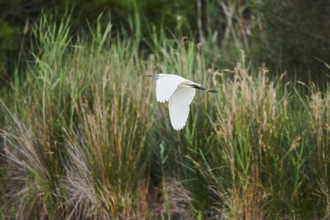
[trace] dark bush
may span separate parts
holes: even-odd
[[[261,62],[264,62],[278,72],[288,71],[288,74],[294,75],[300,79],[319,81],[327,78],[325,74],[329,74],[329,69],[327,69],[323,62],[330,63],[330,2],[326,0],[311,1],[307,0],[293,0],[289,1],[283,0],[278,1],[266,0],[257,9],[261,18],[264,29],[260,30],[255,36],[253,43],[255,51],[252,55]]]

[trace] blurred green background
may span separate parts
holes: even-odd
[[[89,24],[95,23],[99,14],[103,13],[103,21],[106,25],[110,20],[113,26],[111,34],[128,33],[124,37],[129,37],[138,33],[141,37],[141,48],[148,50],[148,39],[153,29],[175,38],[187,37],[201,43],[202,47],[209,55],[209,64],[220,68],[235,65],[240,50],[244,50],[248,57],[255,66],[266,65],[272,74],[281,74],[285,72],[290,76],[303,81],[323,82],[329,79],[329,71],[324,63],[330,63],[330,2],[326,0],[311,1],[307,0],[276,1],[272,0],[186,0],[169,1],[165,0],[120,0],[84,0],[78,1],[56,0],[18,0],[8,1],[0,0],[0,68],[2,82],[11,78],[16,61],[22,59],[22,50],[29,50],[30,43],[29,38],[31,27],[42,11],[50,11],[60,19],[65,14],[71,14],[71,25],[76,35],[87,29]]]

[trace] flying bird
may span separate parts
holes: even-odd
[[[170,120],[172,125],[175,130],[179,130],[183,128],[188,118],[189,112],[189,107],[195,95],[196,89],[208,92],[214,93],[217,91],[213,89],[207,89],[198,84],[180,76],[173,74],[159,73],[161,74],[146,74],[146,76],[156,78],[156,97],[157,101],[162,103],[169,102],[169,110]]]

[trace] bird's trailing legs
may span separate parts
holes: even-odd
[[[203,87],[199,85],[193,84],[185,84],[193,88],[208,92],[213,93],[217,93],[217,91],[213,89],[208,89]]]

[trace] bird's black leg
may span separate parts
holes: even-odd
[[[205,88],[195,84],[186,84],[189,86],[193,88],[198,89],[204,91],[207,89]]]
[[[189,86],[193,88],[198,89],[204,91],[206,91],[212,93],[216,93],[217,91],[213,89],[207,89],[201,86],[194,84],[186,84]]]

